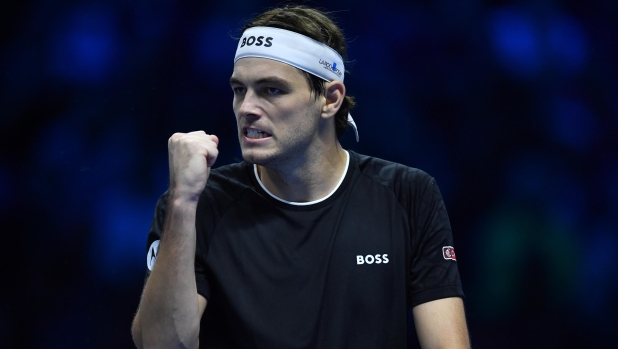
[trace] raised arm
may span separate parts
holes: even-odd
[[[197,294],[194,265],[196,242],[196,211],[199,197],[205,186],[212,166],[218,155],[218,138],[200,131],[186,134],[175,133],[168,141],[169,155],[170,179],[169,199],[165,224],[155,265],[145,286],[137,313],[132,328],[133,339],[138,348],[198,348],[200,319],[207,303],[205,298]]]
[[[418,305],[413,308],[413,313],[415,325],[420,344],[423,349],[469,349],[470,345],[462,298],[456,297],[452,297],[436,300]]]

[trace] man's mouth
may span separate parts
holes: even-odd
[[[257,129],[247,128],[244,132],[247,138],[256,139],[260,139],[270,137],[272,136],[270,134],[263,131]]]

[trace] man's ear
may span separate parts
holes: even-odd
[[[321,117],[326,118],[334,117],[337,112],[342,104],[344,99],[346,90],[344,83],[338,80],[333,80],[333,81],[325,83],[325,104],[322,109]]]

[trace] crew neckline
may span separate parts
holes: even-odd
[[[350,155],[348,151],[344,150],[347,156],[345,168],[337,184],[329,194],[322,198],[313,201],[307,202],[295,202],[282,199],[270,192],[265,186],[261,180],[258,173],[257,165],[253,164],[255,178],[262,189],[269,195],[280,202],[294,206],[308,206],[316,204],[324,201],[331,197],[339,188],[343,182],[346,177],[349,168],[350,162]]]

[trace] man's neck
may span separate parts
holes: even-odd
[[[319,155],[317,159],[308,159],[295,166],[284,169],[276,169],[258,166],[258,173],[263,184],[272,194],[284,200],[294,202],[309,202],[318,200],[323,198],[332,192],[339,182],[346,169],[347,157],[348,155],[337,141],[336,145],[325,152]]]

